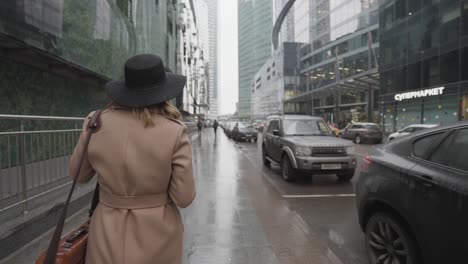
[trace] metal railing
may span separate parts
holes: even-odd
[[[23,213],[29,211],[28,202],[71,183],[68,174],[68,166],[69,158],[78,140],[84,118],[70,117],[38,116],[12,115],[0,115],[0,214],[4,211],[20,206]]]
[[[11,209],[17,212],[27,213],[35,204],[34,200],[39,199],[46,194],[50,193],[71,183],[68,171],[69,158],[73,151],[81,132],[82,121],[86,118],[70,117],[48,116],[0,115],[0,215],[7,210]],[[185,122],[188,128],[188,133],[196,133],[196,124],[192,122]]]

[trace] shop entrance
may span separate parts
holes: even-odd
[[[340,107],[340,114],[339,119],[345,122],[345,123],[354,122],[367,122],[368,120],[367,114],[366,107],[361,105],[356,105],[358,106],[354,106]]]

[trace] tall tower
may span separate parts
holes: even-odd
[[[218,37],[217,33],[218,29],[217,23],[218,11],[218,0],[204,0],[208,6],[208,14],[209,48],[208,56],[205,56],[205,61],[209,62],[208,63],[209,93],[209,107],[208,116],[213,118],[218,115],[218,96],[217,73],[217,51],[218,47],[217,42]]]
[[[238,0],[238,47],[239,53],[238,58],[239,66],[239,89],[238,108],[240,117],[249,117],[250,113],[251,102],[250,98],[251,92],[251,81],[257,72],[272,54],[272,41],[273,15],[273,0]]]

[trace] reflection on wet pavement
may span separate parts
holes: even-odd
[[[194,168],[197,184],[197,197],[193,205],[182,211],[185,225],[185,256],[184,263],[188,264],[209,263],[315,263],[340,263],[338,259],[320,240],[316,234],[308,229],[302,218],[288,208],[281,196],[264,178],[262,173],[239,149],[237,145],[230,141],[223,135],[219,134],[216,138],[211,131],[206,131],[193,140]]]
[[[214,134],[205,132],[193,142],[194,162],[194,169],[197,185],[197,197],[193,205],[183,211],[185,227],[185,263],[277,263],[273,254],[271,246],[267,239],[263,234],[261,225],[252,206],[245,186],[242,182],[239,173],[239,165],[236,151],[226,139],[220,135],[215,139]]]

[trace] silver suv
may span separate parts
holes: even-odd
[[[293,181],[298,172],[303,171],[324,174],[336,174],[339,180],[346,181],[351,180],[354,175],[356,164],[356,159],[354,153],[354,143],[333,136],[331,131],[322,119],[317,117],[294,115],[286,115],[284,116],[275,116],[269,117],[267,126],[263,133],[262,150],[262,158],[265,166],[269,166],[272,162],[280,165],[282,169],[282,177],[287,181]]]

